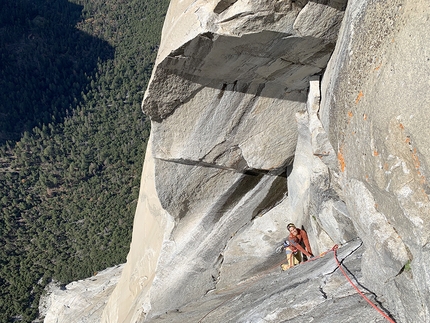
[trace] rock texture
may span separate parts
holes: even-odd
[[[163,313],[148,321],[153,323],[164,322],[178,323],[185,322],[289,322],[296,322],[300,323],[311,322],[329,323],[334,322],[368,322],[383,323],[387,320],[370,306],[366,306],[364,300],[360,297],[338,269],[332,252],[318,261],[302,264],[285,272],[281,272],[277,264],[284,256],[280,256],[263,270],[255,268],[248,268],[247,279],[242,279],[240,284],[220,287],[201,298],[187,304],[181,308]],[[361,241],[352,241],[339,251],[339,260],[343,262],[348,270],[348,274],[355,279],[361,280],[360,271],[360,260],[363,249]],[[381,301],[362,284],[365,295],[376,304]]]
[[[358,295],[339,272],[332,254],[281,273],[278,268],[283,256],[274,254],[274,250],[287,235],[286,224],[291,221],[306,229],[315,254],[340,244],[339,253],[355,282],[380,308],[397,322],[429,322],[430,276],[429,217],[430,101],[428,77],[430,68],[428,23],[430,4],[424,0],[341,1],[337,0],[255,1],[227,0],[211,1],[172,1],[165,22],[159,54],[142,107],[152,121],[151,137],[146,154],[130,252],[121,277],[103,312],[100,322],[381,322],[384,318]]]
[[[123,277],[107,308],[102,319],[107,322],[148,320],[166,311],[177,309],[217,288],[217,282],[237,280],[236,272],[242,271],[242,264],[232,261],[224,266],[225,259],[231,257],[228,251],[232,238],[252,225],[254,219],[271,211],[277,213],[277,224],[263,243],[256,243],[243,254],[249,266],[262,267],[276,245],[285,235],[285,207],[288,188],[286,170],[294,158],[297,141],[296,113],[305,111],[309,77],[323,70],[335,45],[335,39],[345,5],[342,1],[322,2],[278,2],[274,7],[272,1],[236,1],[223,10],[205,1],[172,1],[166,20],[160,51],[150,85],[145,95],[144,110],[152,118],[151,145],[147,152],[144,171],[141,195],[147,204],[149,193],[160,205],[137,213],[133,242],[125,270],[137,270],[141,273]],[[159,239],[150,241],[153,247],[149,247],[146,235],[140,231],[152,223],[157,223],[151,232]],[[121,291],[133,285],[133,290],[124,297]],[[136,278],[149,277],[143,284],[137,284]],[[145,261],[146,271],[138,264]],[[316,20],[317,14],[325,18]],[[245,247],[241,244],[236,252]]]
[[[323,98],[320,115],[341,163],[338,182],[342,189],[340,193],[348,208],[349,216],[366,247],[362,265],[365,279],[373,286],[375,291],[389,295],[388,302],[398,315],[399,322],[426,322],[430,320],[429,307],[430,255],[429,243],[430,225],[429,182],[430,143],[428,75],[430,68],[430,60],[427,50],[430,38],[427,32],[427,20],[430,14],[430,4],[425,1],[383,1],[376,3],[358,0],[351,7],[346,18],[349,23],[344,25],[334,54],[324,75]],[[412,269],[406,273],[404,267]]]
[[[71,323],[94,322],[99,322],[103,310],[122,273],[123,265],[119,265],[105,270],[94,275],[93,277],[71,283],[63,287],[53,283],[47,286],[46,291],[47,295],[42,298],[39,310],[41,319],[44,323],[67,322]]]

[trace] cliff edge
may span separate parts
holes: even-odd
[[[340,273],[331,252],[324,257],[283,272],[277,267],[283,259],[273,251],[287,235],[286,223],[293,222],[307,231],[315,254],[328,250],[338,244],[340,257],[356,283],[394,322],[429,322],[430,276],[429,220],[430,98],[428,78],[430,67],[428,23],[430,4],[423,0],[386,1],[346,0],[247,1],[235,0],[207,1],[173,0],[167,14],[156,64],[143,103],[143,109],[153,123],[145,160],[130,252],[120,279],[103,312],[101,322],[308,322],[311,318],[321,322],[384,322],[384,318],[361,298]]]
[[[152,119],[151,142],[147,152],[130,254],[121,280],[104,313],[104,322],[150,321],[163,313],[178,310],[217,289],[234,286],[268,265],[274,247],[286,234],[285,222],[293,222],[306,228],[316,252],[358,237],[362,239],[365,249],[361,263],[364,282],[383,298],[391,314],[401,322],[424,322],[429,319],[429,248],[429,189],[427,180],[429,159],[428,96],[426,77],[430,65],[423,45],[427,43],[425,18],[430,6],[423,1],[384,1],[376,3],[362,0],[347,4],[343,1],[264,1],[256,3],[244,1],[172,1],[166,18],[160,51],[150,84],[146,92],[143,109]],[[266,228],[255,228],[257,218]]]

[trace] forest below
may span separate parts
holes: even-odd
[[[162,26],[169,0],[1,0],[0,5],[0,226],[0,322],[33,322],[38,316],[39,300],[47,284],[53,281],[63,284],[94,275],[97,271],[125,262],[131,240],[132,227],[146,145],[150,130],[150,123],[141,110],[141,102],[152,71],[160,40]]]

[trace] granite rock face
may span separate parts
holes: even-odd
[[[248,268],[247,279],[242,277],[241,283],[237,285],[220,286],[203,297],[195,300],[178,309],[161,314],[146,321],[151,323],[168,322],[176,323],[189,322],[287,322],[296,322],[300,323],[311,322],[327,323],[336,322],[371,322],[382,323],[388,321],[370,306],[360,297],[338,269],[332,251],[324,257],[316,261],[306,262],[283,273],[277,264],[285,257],[281,255],[265,264],[265,268]],[[338,253],[338,257],[348,271],[348,275],[358,280],[362,280],[360,273],[360,264],[362,253],[364,249],[360,240],[348,242]],[[368,299],[377,304],[381,301],[364,286],[360,286]]]
[[[385,318],[360,297],[337,268],[333,253],[281,273],[278,267],[284,257],[273,252],[287,235],[286,224],[292,221],[307,231],[315,255],[330,249],[336,244],[340,245],[339,254],[355,283],[384,312],[398,322],[429,322],[430,276],[429,223],[430,99],[428,77],[430,70],[428,23],[430,4],[424,0],[343,1],[339,0],[254,1],[236,0],[206,1],[171,1],[165,23],[158,57],[142,108],[152,121],[151,137],[146,154],[130,252],[119,281],[99,319],[103,322],[385,322]]]
[[[381,1],[377,3],[365,1],[357,1],[351,5],[345,18],[349,23],[345,24],[340,34],[336,50],[328,66],[324,77],[320,115],[341,163],[338,181],[341,188],[340,193],[347,206],[349,216],[366,247],[362,266],[365,279],[374,287],[375,292],[391,295],[386,299],[397,314],[400,322],[426,322],[430,320],[429,308],[430,254],[429,250],[430,218],[429,188],[430,136],[430,101],[428,75],[430,68],[430,59],[427,50],[430,38],[427,32],[427,20],[430,14],[430,4],[425,1]]]
[[[143,259],[152,264],[142,275],[149,278],[137,289],[134,274],[123,276],[119,285],[133,286],[133,302],[123,307],[122,287],[118,287],[104,313],[104,321],[133,321],[148,320],[164,312],[179,308],[217,288],[217,284],[225,277],[226,281],[237,280],[236,271],[242,271],[242,264],[231,262],[224,267],[231,239],[252,224],[254,219],[278,208],[277,223],[263,244],[257,244],[243,255],[249,266],[263,266],[275,246],[285,235],[285,217],[278,213],[286,212],[278,205],[285,205],[288,190],[286,170],[294,158],[297,142],[297,130],[296,113],[305,111],[310,76],[320,73],[324,69],[335,45],[337,29],[340,25],[345,3],[337,1],[312,2],[304,1],[289,2],[281,1],[274,6],[272,1],[221,3],[202,1],[173,1],[167,15],[159,54],[149,87],[146,92],[143,109],[152,119],[151,141],[143,172],[151,172],[151,191],[159,206],[150,210],[146,208],[135,217],[141,224],[158,223],[152,233],[160,238],[157,249],[153,248],[149,259],[146,237],[136,225],[129,257],[125,268],[136,270]],[[148,201],[148,183],[142,186],[141,196]],[[315,14],[325,18],[316,19],[321,26],[316,28]]]
[[[57,284],[52,283],[45,288],[47,295],[42,298],[39,308],[40,315],[44,323],[67,322],[71,323],[94,322],[99,322],[103,311],[106,304],[121,275],[124,265],[119,265],[100,272],[89,278],[71,283],[63,287]]]

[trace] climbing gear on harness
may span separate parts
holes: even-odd
[[[280,253],[287,248],[290,244],[288,240],[285,240],[282,245],[278,246],[275,250],[275,252],[279,254]]]

